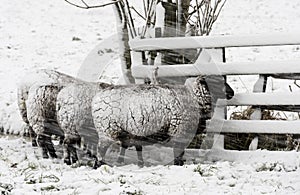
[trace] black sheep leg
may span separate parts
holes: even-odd
[[[37,141],[37,135],[33,130],[31,126],[29,124],[29,136],[32,142],[32,146],[34,147],[37,147],[38,146]]]
[[[42,157],[45,158],[49,158],[49,157],[46,146],[45,145],[45,141],[46,137],[45,139],[46,136],[40,135],[37,136],[37,141],[38,145],[42,150]]]
[[[141,145],[137,145],[135,146],[136,148],[138,160],[138,165],[139,167],[143,167],[144,165],[144,163],[142,153],[142,146]]]
[[[57,158],[57,155],[56,155],[54,146],[51,139],[51,136],[47,136],[47,138],[45,144],[48,152],[50,156],[50,157],[55,158]]]
[[[144,164],[142,153],[142,146],[140,145],[135,145],[136,150],[137,152],[138,162],[138,166],[142,167]],[[128,147],[128,145],[124,144],[121,145],[121,149],[117,162],[121,164],[125,163],[124,162],[124,159],[126,150]]]
[[[57,158],[57,156],[55,152],[55,150],[53,146],[53,144],[51,140],[51,137],[48,135],[38,135],[37,141],[39,146],[42,148],[42,152],[43,158],[49,158],[49,155],[51,156],[53,158]],[[48,156],[48,152],[49,154]]]
[[[64,162],[65,163],[68,165],[71,165],[71,160],[70,155],[71,157],[70,151],[67,144],[64,143],[63,146]]]
[[[68,145],[64,147],[66,147],[65,152],[66,150],[67,156],[64,158],[64,162],[68,165],[70,165],[76,163],[78,161],[78,157],[76,149],[77,148],[73,146],[75,145],[70,144]]]
[[[76,136],[72,138],[69,137],[71,136],[65,136],[64,143],[63,141],[64,149],[64,162],[68,165],[70,165],[76,163],[78,161],[78,157],[76,147],[75,145],[80,145],[80,137]]]
[[[183,166],[184,164],[183,158],[184,152],[185,147],[184,146],[182,143],[178,143],[178,142],[174,144],[173,153],[174,151],[174,165]]]
[[[65,164],[70,165],[76,163],[78,160],[77,151],[76,153],[76,148],[72,145],[64,145],[64,163],[67,163]]]

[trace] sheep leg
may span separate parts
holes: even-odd
[[[45,145],[45,138],[46,140],[45,136],[39,135],[37,137],[37,141],[38,145],[42,150],[42,157],[45,158],[49,158],[46,146]]]
[[[38,145],[42,148],[42,152],[43,158],[49,158],[49,155],[51,156],[53,158],[57,158],[57,156],[55,152],[55,150],[52,143],[51,138],[49,135],[38,135],[37,138]],[[49,154],[48,156],[48,152]]]
[[[37,147],[38,146],[37,141],[37,135],[33,130],[31,126],[29,124],[29,136],[31,140],[32,144],[33,147]]]
[[[93,169],[97,169],[99,167],[106,164],[104,159],[105,157],[106,152],[109,146],[110,145],[104,145],[100,143],[100,140],[97,147],[98,152],[97,150],[96,154],[97,155],[95,155],[91,153],[91,154],[95,161],[94,162]],[[100,153],[100,156],[97,154]]]
[[[117,163],[122,164],[124,164],[124,158],[126,150],[128,147],[128,146],[122,144],[119,156],[117,162]]]
[[[89,158],[95,159],[94,160],[93,169],[96,169],[102,165],[101,162],[98,161],[97,154],[95,153],[96,149],[95,151],[94,146],[85,145],[84,148],[85,146],[85,151]]]
[[[55,148],[54,147],[50,136],[48,136],[45,143],[46,145],[47,150],[51,158],[57,158],[57,156],[55,152]]]
[[[87,154],[89,158],[95,158],[93,159],[97,158],[97,154],[95,152],[96,150],[93,145],[88,145],[84,144],[84,150],[86,154]]]
[[[184,164],[183,158],[184,152],[184,146],[180,143],[175,143],[173,150],[174,154],[174,165],[183,166]]]
[[[71,161],[70,156],[71,156],[70,151],[67,144],[64,144],[63,147],[64,161],[64,163],[68,164],[66,165],[71,165]]]
[[[65,136],[64,143],[64,161],[67,165],[71,165],[72,163],[76,163],[78,161],[78,157],[77,152],[75,145],[79,145],[80,143],[80,137],[69,138],[71,137],[69,136]]]
[[[100,153],[100,156],[95,158],[95,162],[93,168],[96,169],[102,165],[106,164],[105,161],[105,156],[108,149],[111,143],[105,139],[99,139],[98,146],[98,153]]]
[[[76,147],[73,146],[75,145],[71,145],[70,147],[69,145],[70,150],[72,163],[76,163],[78,160],[79,159],[77,153]]]
[[[64,163],[67,163],[65,164],[70,165],[76,163],[78,160],[78,156],[76,150],[76,148],[72,145],[65,145],[64,148]]]
[[[142,146],[140,145],[135,145],[136,151],[137,151],[138,161],[138,166],[142,167],[144,164],[142,153]],[[117,163],[123,164],[124,163],[124,159],[126,150],[128,147],[126,144],[122,144],[121,146],[121,150],[118,158]]]
[[[142,153],[142,146],[140,145],[135,145],[136,151],[137,151],[138,161],[138,165],[139,167],[143,167],[144,165],[144,163]]]

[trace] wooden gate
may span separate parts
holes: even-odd
[[[267,75],[283,75],[284,78],[297,79],[295,75],[300,75],[300,59],[295,60],[275,61],[235,62],[224,62],[224,53],[228,47],[252,47],[271,46],[294,45],[300,45],[300,38],[299,34],[267,34],[265,35],[235,36],[180,37],[164,38],[138,39],[132,40],[130,44],[133,62],[132,73],[137,82],[141,82],[146,78],[153,79],[154,76],[158,78],[169,77],[180,77],[184,76],[193,77],[200,75],[221,75],[225,77],[228,75],[259,75],[259,79],[255,85],[252,93],[241,93],[235,94],[233,98],[229,100],[223,99],[218,99],[212,118],[207,123],[206,133],[215,135],[213,150],[209,152],[211,159],[239,160],[241,154],[245,155],[246,159],[252,157],[254,152],[240,152],[224,150],[224,138],[222,133],[259,133],[282,134],[300,134],[300,120],[293,121],[265,120],[260,120],[260,109],[255,110],[256,116],[251,118],[255,120],[227,120],[225,111],[227,106],[283,106],[288,106],[299,110],[300,102],[300,93],[295,92],[281,93],[264,93]],[[141,51],[154,51],[159,52],[165,50],[176,50],[179,49],[203,49],[194,64],[182,64],[174,65],[154,64],[154,66],[142,65],[139,56]],[[291,152],[285,152],[282,156],[286,161],[288,153],[300,160],[299,153]],[[264,158],[271,157],[273,152],[264,152]],[[201,155],[199,151],[193,151],[194,155]],[[204,152],[207,156],[208,152]]]

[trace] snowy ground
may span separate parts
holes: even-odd
[[[299,168],[279,163],[256,163],[248,164],[233,162],[222,162],[188,165],[182,167],[172,166],[160,166],[140,168],[136,165],[130,165],[119,167],[115,167],[103,166],[96,170],[83,166],[75,168],[65,165],[60,161],[48,160],[42,159],[39,152],[35,149],[31,147],[29,143],[20,138],[11,140],[2,137],[0,151],[0,191],[4,189],[11,190],[13,194],[122,194],[226,194],[296,194],[300,192]]]
[[[45,160],[40,158],[40,151],[31,147],[29,143],[22,138],[7,138],[3,135],[0,139],[0,192],[5,193],[10,191],[14,194],[120,194],[227,194],[296,194],[300,192],[299,163],[292,166],[282,163],[268,163],[222,162],[188,165],[183,167],[163,166],[140,168],[134,165],[113,168],[105,166],[97,170],[86,167],[73,168],[62,164],[62,160]],[[5,132],[17,133],[22,131],[23,125],[16,106],[16,86],[22,76],[29,70],[40,68],[55,69],[75,76],[81,74],[89,62],[86,58],[99,43],[102,52],[108,56],[103,63],[117,62],[117,43],[113,44],[109,41],[101,46],[101,42],[115,33],[115,20],[112,9],[108,7],[103,9],[87,10],[78,9],[67,4],[62,0],[43,1],[31,0],[2,0],[0,9],[0,128],[3,127]],[[216,24],[212,34],[244,34],[276,32],[300,32],[300,2],[276,0],[271,1],[263,0],[229,0]],[[300,51],[299,46],[285,46],[287,47],[228,49],[227,61],[249,61],[273,59],[291,59],[300,58]],[[252,91],[251,86],[257,77],[238,77],[229,80],[237,91]],[[273,79],[267,90],[289,90],[289,84],[294,91],[299,88],[290,82],[282,84]],[[103,78],[110,82],[113,78]]]

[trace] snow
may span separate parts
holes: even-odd
[[[26,141],[22,138],[13,139],[5,138],[1,138],[0,161],[0,187],[8,189],[13,188],[12,194],[121,194],[129,194],[131,193],[142,194],[222,194],[226,193],[233,194],[271,194],[278,193],[297,194],[300,190],[299,180],[298,176],[300,172],[299,168],[283,164],[279,162],[245,164],[238,162],[226,162],[206,163],[187,165],[181,167],[168,165],[164,166],[160,165],[151,167],[140,168],[136,165],[128,165],[120,167],[115,167],[103,166],[96,170],[83,166],[75,168],[68,166],[57,160],[42,159],[41,154]]]
[[[205,162],[187,165],[181,167],[162,165],[140,168],[133,164],[115,167],[104,166],[94,171],[89,166],[71,167],[63,164],[62,160],[45,159],[41,158],[40,150],[31,147],[29,141],[18,137],[8,137],[1,135],[0,140],[0,193],[5,194],[36,194],[154,194],[274,194],[296,194],[300,192],[299,165],[298,161],[290,163],[275,161],[283,152],[277,152],[272,159],[264,159],[266,162],[258,162],[255,158],[247,162],[248,159],[232,162],[225,161]],[[98,80],[97,75],[104,74],[100,79],[113,83],[117,82],[120,73],[117,49],[118,45],[114,39],[106,39],[115,33],[115,19],[111,7],[100,9],[86,10],[78,9],[67,4],[62,0],[43,1],[31,0],[3,0],[0,9],[0,128],[4,127],[4,131],[16,134],[23,131],[24,125],[18,112],[16,101],[16,87],[21,77],[29,71],[42,68],[58,70],[71,75],[91,80]],[[300,32],[299,20],[300,16],[300,2],[276,0],[271,1],[263,0],[232,0],[227,2],[221,15],[213,29],[212,35],[227,34],[231,35],[267,33],[272,32],[280,33],[284,32],[295,33]],[[240,61],[291,60],[296,60],[300,58],[299,46],[232,48],[227,50],[226,56],[228,62]],[[257,76],[242,76],[240,77],[229,77],[229,81],[236,91],[241,92],[252,91],[253,83],[257,80]],[[275,79],[271,79],[268,91],[300,90],[292,81],[281,82]],[[112,70],[106,68],[113,63]],[[258,154],[264,155],[263,151],[257,151]]]
[[[300,39],[298,33],[284,33],[268,33],[256,35],[222,35],[202,36],[180,37],[155,38],[147,39],[141,39],[137,38],[131,41],[130,44],[131,48],[135,51],[149,50],[170,49],[177,49],[202,48],[206,48],[231,47],[264,46],[289,45],[300,45]],[[176,44],[173,43],[176,42]]]

